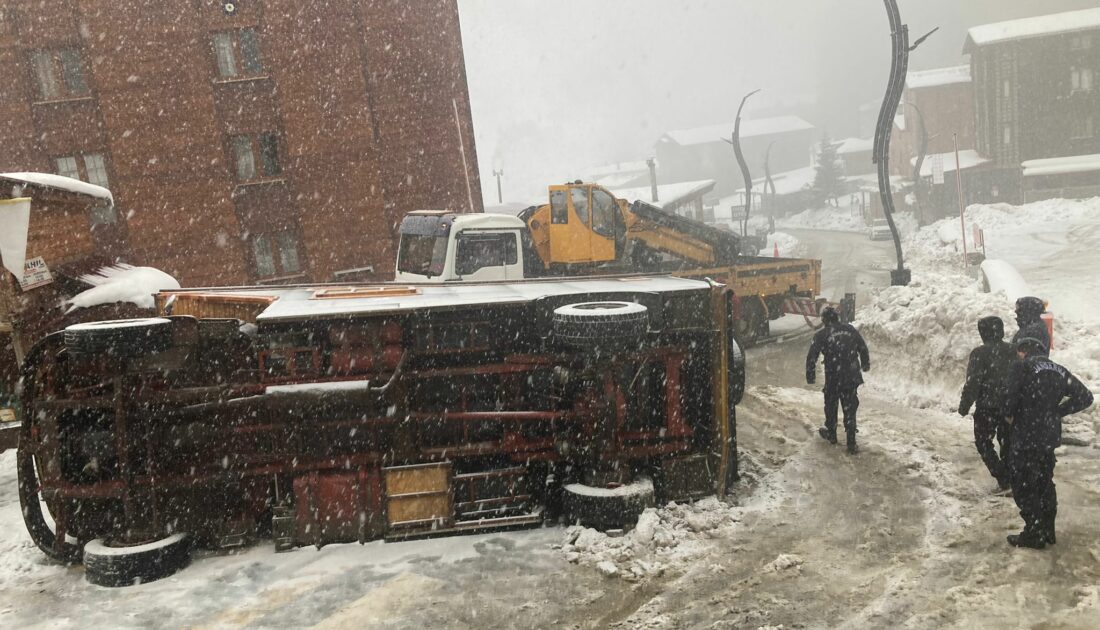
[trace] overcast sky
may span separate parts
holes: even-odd
[[[611,162],[640,160],[652,155],[654,142],[664,131],[733,121],[741,95],[758,87],[764,90],[750,101],[749,117],[796,113],[836,138],[857,134],[858,106],[881,99],[890,67],[890,33],[882,0],[459,0],[480,170],[487,204],[497,203],[493,169],[503,169],[504,201],[532,201],[545,196],[545,184],[582,177],[592,166]],[[1098,0],[899,0],[913,39],[937,26],[942,29],[910,56],[911,69],[925,69],[966,63],[961,53],[967,28],[984,23],[1096,6]]]

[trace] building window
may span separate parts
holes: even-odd
[[[238,179],[242,181],[250,181],[262,178],[273,177],[281,174],[281,166],[279,156],[279,142],[277,134],[270,132],[264,132],[255,136],[249,135],[237,135],[232,137],[231,141]],[[259,165],[255,158],[259,155]]]
[[[215,53],[218,77],[224,79],[229,79],[241,77],[254,77],[263,74],[263,67],[258,34],[254,28],[245,28],[239,30],[215,33],[213,37],[213,45]]]
[[[1072,37],[1070,40],[1070,50],[1086,50],[1092,47],[1092,36],[1087,34]]]
[[[55,168],[57,174],[91,183],[105,188],[109,187],[105,158],[102,153],[88,153],[69,156],[63,156],[55,158]]]
[[[39,50],[32,53],[32,65],[38,90],[38,95],[41,100],[54,100],[87,96],[90,92],[82,60],[78,51],[74,49],[61,49],[59,50]]]
[[[1003,144],[1007,146],[1012,144],[1012,128],[1007,125],[1003,127]]]
[[[1010,98],[1011,94],[1011,84],[1010,80],[1006,79],[1003,81],[1002,92],[1002,96],[1006,99]]]
[[[257,276],[261,278],[296,274],[301,272],[300,251],[298,236],[293,231],[284,231],[272,234],[258,234],[252,237],[253,252]]]
[[[54,159],[56,174],[108,188],[109,184],[105,156],[101,153],[86,153],[69,156],[61,156]],[[92,225],[113,224],[117,221],[117,214],[113,205],[100,205],[92,209]]]
[[[1073,66],[1071,69],[1071,87],[1073,92],[1082,91],[1091,91],[1093,87],[1093,79],[1094,77],[1092,68]]]
[[[1072,139],[1089,139],[1093,137],[1095,132],[1095,120],[1092,114],[1075,117],[1073,125],[1072,134]]]

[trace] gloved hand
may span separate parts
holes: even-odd
[[[961,404],[958,409],[958,412],[960,416],[964,417],[968,415],[969,411],[969,407],[965,407]]]
[[[815,372],[807,372],[806,375],[806,380],[807,384],[814,384],[815,382],[816,376]]]

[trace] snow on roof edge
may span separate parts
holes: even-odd
[[[756,119],[742,119],[741,128],[741,138],[747,138],[810,130],[814,129],[813,125],[798,116],[784,116]],[[683,146],[688,146],[713,142],[721,142],[723,138],[730,136],[736,123],[730,122],[665,132],[662,137],[666,137]]]
[[[972,82],[970,64],[949,67],[909,72],[906,79],[906,88],[911,89],[918,89],[943,86],[955,84]]]
[[[27,172],[17,172],[15,173],[0,173],[0,178],[16,181],[22,183],[42,186],[73,193],[86,195],[107,200],[114,205],[113,194],[106,188],[76,179],[49,173]]]
[[[968,50],[973,46],[983,46],[996,43],[1062,33],[1066,33],[1100,28],[1100,8],[1092,8],[999,22],[972,27],[968,32],[967,43],[963,51]]]
[[[1100,171],[1100,154],[1091,154],[1089,155],[1082,155],[1022,161],[1023,177],[1080,173]]]

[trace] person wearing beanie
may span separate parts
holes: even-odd
[[[863,382],[861,371],[868,371],[870,367],[868,347],[859,332],[852,325],[840,322],[839,313],[833,307],[827,307],[822,312],[821,318],[824,325],[814,336],[806,358],[806,383],[814,384],[816,376],[816,366],[819,355],[824,354],[825,383],[823,388],[824,400],[825,425],[818,430],[821,437],[833,444],[837,444],[838,405],[842,407],[849,455],[859,453],[856,441],[857,425],[856,415],[859,404],[857,389]]]
[[[1019,360],[1013,364],[1009,374],[1005,410],[1012,432],[1009,460],[1013,495],[1025,526],[1019,534],[1007,536],[1012,546],[1042,549],[1047,545],[1056,543],[1055,522],[1057,511],[1057,496],[1053,478],[1056,460],[1054,451],[1061,443],[1062,417],[1082,411],[1093,404],[1093,394],[1068,370],[1045,356],[1048,347],[1041,338],[1023,337],[1015,344]]]
[[[1051,344],[1050,336],[1046,326],[1041,317],[1046,307],[1045,303],[1038,297],[1029,296],[1017,299],[1015,306],[1018,329],[1012,340],[1013,345],[1017,344],[1021,339],[1031,338],[1039,341],[1043,345],[1042,355],[1049,355]]]
[[[985,465],[998,484],[998,493],[1010,489],[1010,477],[1008,463],[1010,426],[1005,422],[1003,407],[1009,370],[1016,359],[1016,353],[1012,345],[1004,341],[1004,323],[999,317],[991,316],[980,319],[977,327],[983,343],[970,353],[965,382],[958,409],[959,415],[965,417],[974,405],[974,435],[976,448]],[[998,443],[999,449],[994,447],[994,437]]]

